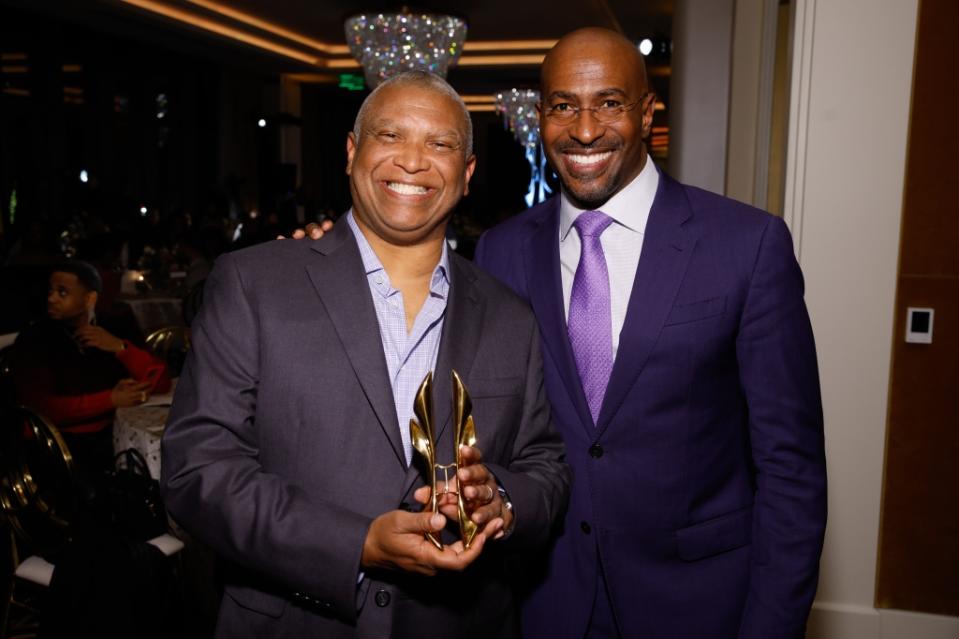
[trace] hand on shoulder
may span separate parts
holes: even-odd
[[[306,225],[305,228],[298,228],[293,231],[291,238],[297,240],[307,238],[317,240],[321,238],[332,229],[334,224],[331,220],[327,219],[320,223],[311,223]],[[276,239],[282,240],[287,238],[280,234]]]

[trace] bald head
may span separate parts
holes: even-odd
[[[551,79],[557,70],[573,61],[594,61],[598,64],[607,63],[622,66],[626,74],[635,78],[638,88],[644,92],[648,89],[648,83],[644,59],[635,44],[616,31],[599,27],[586,27],[571,32],[560,38],[544,59],[541,69],[541,81],[544,97],[547,93]]]

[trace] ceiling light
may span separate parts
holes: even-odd
[[[445,77],[449,67],[455,64],[462,51],[467,31],[466,23],[460,18],[445,15],[415,14],[405,12],[397,14],[362,14],[351,17],[345,23],[346,40],[352,55],[363,67],[367,85],[372,89],[388,77],[407,70],[423,70]]]
[[[546,181],[546,155],[540,152],[540,134],[538,104],[540,100],[540,92],[536,90],[513,88],[496,94],[495,99],[496,111],[504,116],[504,122],[519,143],[524,147],[526,159],[530,166],[531,176],[527,193],[525,197],[528,206],[544,201],[551,190]]]

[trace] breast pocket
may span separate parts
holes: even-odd
[[[698,321],[721,315],[725,312],[726,304],[726,296],[721,296],[700,301],[673,306],[670,313],[667,318],[665,326],[676,325]]]
[[[509,463],[509,454],[516,431],[522,419],[522,396],[525,380],[519,377],[507,378],[472,379],[465,384],[472,401],[472,412],[475,424],[478,446],[483,452],[484,461],[505,464]]]
[[[225,593],[241,607],[274,618],[279,618],[283,613],[287,605],[287,600],[279,596],[261,591],[252,587],[234,584],[227,584],[224,589]]]
[[[478,378],[472,379],[466,384],[466,388],[471,398],[477,399],[486,398],[507,397],[513,395],[518,395],[522,392],[524,380],[519,377],[510,377],[506,378]]]

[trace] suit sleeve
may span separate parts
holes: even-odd
[[[266,472],[259,463],[258,444],[260,429],[284,427],[280,424],[259,424],[255,418],[260,365],[258,357],[259,333],[270,328],[260,326],[255,307],[229,254],[218,260],[206,286],[203,310],[194,325],[192,348],[179,383],[162,444],[162,487],[168,510],[184,527],[225,558],[256,573],[273,583],[280,592],[308,593],[320,607],[349,622],[357,616],[355,596],[363,543],[371,520],[324,500],[323,495],[303,488],[278,475]]]
[[[756,479],[750,585],[740,629],[740,637],[754,639],[803,638],[805,625],[816,589],[826,518],[826,476],[822,411],[815,345],[804,300],[802,275],[794,257],[790,234],[780,218],[771,218],[762,238],[748,290],[736,346],[742,386],[748,406],[750,436]]]
[[[487,239],[488,231],[482,234],[479,239],[475,248],[473,260],[476,265],[488,272],[487,244]]]
[[[511,460],[506,468],[492,463],[488,466],[509,495],[514,508],[514,524],[508,539],[509,546],[520,548],[539,548],[547,542],[564,516],[569,490],[570,472],[565,460],[565,448],[551,421],[549,405],[545,393],[541,355],[539,349],[540,338],[534,323],[529,346],[529,355],[522,416],[514,442]]]
[[[511,259],[510,251],[505,248],[500,236],[494,235],[500,231],[495,229],[483,232],[476,246],[473,261],[480,269],[489,274],[516,291],[508,274],[515,272],[515,265]]]

